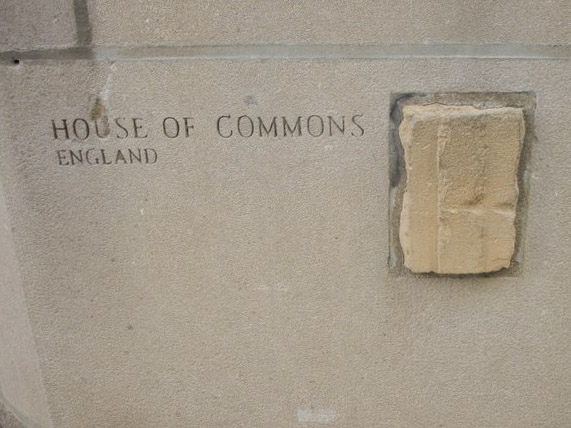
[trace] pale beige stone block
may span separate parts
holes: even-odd
[[[525,129],[523,109],[510,107],[482,109],[471,106],[451,106],[432,104],[405,106],[399,132],[405,155],[407,179],[401,214],[400,239],[404,254],[404,264],[413,271],[421,273],[432,272],[444,274],[468,274],[490,272],[509,267],[514,250],[516,233],[514,222],[518,193],[517,173]]]
[[[510,1],[494,2],[468,2],[461,0],[431,0],[398,2],[386,0],[362,0],[351,2],[339,0],[321,1],[267,0],[263,2],[248,0],[218,0],[202,1],[172,0],[167,3],[161,0],[124,0],[120,2],[109,0],[89,0],[89,8],[94,42],[103,45],[158,45],[171,43],[204,45],[221,44],[329,44],[478,43],[540,44],[567,43],[571,40],[571,3],[567,0],[555,0],[548,2]]]
[[[35,1],[3,0],[0,4],[0,51],[19,50],[29,50],[73,46],[78,42],[74,4],[73,0],[51,0]]]
[[[0,263],[9,263],[8,285],[0,284],[0,385],[10,409],[27,427],[54,428],[301,427],[315,426],[401,428],[428,426],[521,428],[571,426],[570,327],[571,185],[571,110],[566,108],[571,90],[571,61],[416,58],[378,61],[206,60],[184,61],[56,61],[0,66],[0,179],[7,209],[6,225],[0,225]],[[515,275],[476,277],[393,275],[388,264],[390,184],[388,144],[391,94],[412,88],[434,93],[443,88],[480,92],[533,90],[539,101],[526,125],[540,142],[524,146],[531,151],[529,190],[521,186],[527,213],[520,250],[525,262]],[[347,121],[346,135],[279,137],[221,138],[215,123],[221,115],[273,118],[358,114],[364,135]],[[91,117],[98,96],[109,117],[141,117],[150,138],[128,139],[53,140],[51,119]],[[59,166],[56,149],[156,147],[160,157],[156,165]],[[161,120],[168,116],[193,116],[196,124],[190,138],[170,139],[162,136]],[[24,327],[21,317],[29,322],[31,345],[7,349]],[[43,389],[26,397],[16,387],[17,376],[23,385],[38,385]],[[10,372],[15,356],[25,370]],[[29,369],[35,353],[39,369]]]

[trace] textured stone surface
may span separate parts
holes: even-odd
[[[76,22],[73,4],[73,0],[48,0],[36,1],[2,0],[0,4],[0,51],[9,50],[24,50],[44,48],[73,46],[76,42]]]
[[[72,0],[4,1],[0,7],[0,50],[19,50],[80,46],[84,48],[25,55],[16,67],[11,60],[0,63],[0,401],[9,404],[0,421],[20,427],[11,412],[29,428],[280,427],[315,426],[405,428],[427,427],[571,427],[571,330],[569,268],[571,253],[571,109],[571,62],[544,58],[569,53],[571,1],[490,1],[248,1]],[[532,151],[519,201],[527,208],[517,276],[458,276],[394,275],[389,266],[389,208],[394,201],[389,178],[390,98],[396,93],[520,92],[537,94],[535,144],[525,144]],[[111,133],[84,139],[80,138],[54,139],[51,120],[110,124]],[[157,150],[157,163],[125,165],[115,153],[139,147]],[[164,117],[185,118],[193,117],[188,137],[171,138],[161,134]],[[285,134],[282,118],[302,117],[303,134]],[[241,137],[237,121],[252,117],[252,137]],[[70,150],[83,151],[83,163],[71,166]],[[111,155],[117,163],[104,166],[100,149]],[[344,134],[327,119],[329,115],[344,124]],[[114,119],[130,128],[126,139]],[[473,59],[453,58],[454,54],[481,56]],[[279,133],[271,130],[272,117],[279,123]],[[325,131],[320,135],[318,116],[324,119]]]
[[[167,3],[161,0],[140,1],[136,0],[51,0],[33,1],[3,0],[0,5],[0,50],[23,50],[80,45],[90,40],[96,44],[110,46],[136,45],[149,46],[161,45],[266,44],[374,44],[479,43],[533,44],[550,45],[571,42],[571,4],[566,0],[555,0],[547,2],[494,1],[466,2],[462,0],[437,0],[396,2],[387,0],[361,0],[350,4],[343,0],[301,2],[293,0],[270,0],[262,2],[247,0],[228,1],[224,0],[197,1],[172,0]]]
[[[0,399],[0,428],[26,428],[4,405]]]
[[[515,1],[501,1],[430,0],[420,1],[362,0],[350,3],[342,0],[319,1],[271,0],[264,1],[238,0],[229,2],[225,0],[196,1],[172,0],[167,4],[161,0],[142,1],[136,0],[90,0],[89,4],[94,42],[110,45],[149,45],[171,43],[210,44],[262,44],[269,43],[302,44],[309,43],[332,44],[443,43],[457,42],[490,43],[533,43],[542,44],[571,42],[571,3],[567,0],[555,0],[547,2]]]
[[[7,209],[3,233],[10,232],[14,259],[9,266],[14,275],[0,300],[0,327],[17,355],[29,355],[29,347],[14,348],[13,314],[3,308],[25,306],[40,369],[0,373],[3,393],[22,414],[44,406],[41,399],[18,392],[16,378],[43,387],[54,427],[292,427],[324,421],[340,427],[560,427],[571,426],[570,317],[569,260],[571,256],[571,158],[570,61],[435,59],[365,61],[71,61],[0,66],[1,113],[0,173]],[[519,276],[467,277],[390,276],[388,265],[390,94],[410,91],[535,92],[538,100],[535,113],[537,144],[532,143],[523,260]],[[313,114],[331,116],[362,114],[363,137],[350,136],[349,119],[345,136],[259,137],[219,137],[215,123],[222,114],[237,117],[307,117]],[[51,119],[99,116],[103,108],[109,117],[142,117],[150,137],[141,139],[53,140]],[[60,167],[55,150],[91,147],[112,149],[154,146],[161,157],[155,165]],[[171,139],[161,136],[163,116],[194,116],[191,138]]]
[[[466,274],[490,272],[509,267],[514,250],[516,233],[514,224],[518,194],[518,167],[525,130],[523,109],[509,108],[478,109],[472,106],[448,106],[439,104],[403,106],[399,135],[404,149],[407,177],[400,223],[400,237],[405,259],[405,265],[414,272],[431,272],[447,274]]]
[[[11,402],[32,426],[50,427],[50,417],[37,353],[28,315],[28,311],[23,288],[22,274],[15,251],[13,234],[2,184],[0,181],[0,341],[0,407],[2,401]],[[8,410],[6,408],[3,422],[8,428],[12,428]],[[11,115],[2,117],[5,120],[10,120]]]

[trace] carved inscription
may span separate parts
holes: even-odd
[[[284,116],[262,117],[224,115],[217,119],[216,126],[217,134],[223,138],[230,138],[234,136],[238,136],[243,138],[262,137],[296,137],[307,136],[316,138],[325,136],[348,135],[355,137],[361,137],[365,132],[360,120],[363,115],[357,114],[349,117],[343,116],[334,117],[330,115],[324,116],[315,114],[307,116],[288,117]]]
[[[100,119],[90,120],[84,118],[62,119],[51,119],[51,130],[54,141],[71,143],[73,147],[55,149],[58,165],[63,166],[79,166],[86,165],[90,166],[146,164],[155,164],[159,158],[157,150],[141,142],[145,142],[149,139],[150,131],[146,121],[139,117],[118,117],[110,119],[104,116]],[[193,117],[164,117],[162,121],[162,136],[168,139],[183,138],[189,138],[194,127]],[[111,148],[106,146],[100,147],[101,140],[119,140],[138,141],[140,144]]]
[[[142,117],[109,117],[92,114],[91,118],[80,117],[52,119],[49,130],[52,141],[57,144],[55,151],[55,161],[61,167],[124,165],[153,165],[160,162],[161,156],[155,142],[159,139],[175,142],[191,142],[194,136],[195,120],[192,116],[168,116],[158,119],[146,119]],[[221,114],[212,121],[212,137],[226,140],[235,139],[240,140],[254,138],[317,138],[340,137],[359,138],[365,136],[365,128],[363,122],[363,114],[334,115],[318,114],[291,116],[264,116],[237,114]]]

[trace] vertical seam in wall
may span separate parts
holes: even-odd
[[[78,46],[86,47],[91,45],[92,41],[92,29],[89,17],[89,12],[87,2],[87,0],[73,0],[73,8],[75,17],[76,33],[76,42]]]

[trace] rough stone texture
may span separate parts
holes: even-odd
[[[3,404],[0,398],[0,428],[26,428]]]
[[[197,44],[201,45],[222,44],[297,44],[313,43],[328,44],[446,43],[454,42],[469,43],[525,43],[542,44],[567,43],[571,41],[571,3],[567,0],[555,0],[547,2],[486,0],[468,2],[464,0],[432,0],[418,1],[364,0],[349,2],[342,0],[317,1],[271,0],[256,2],[249,0],[220,0],[200,1],[172,0],[166,3],[162,0],[141,1],[137,0],[89,0],[94,42],[102,44],[113,45]]]
[[[571,155],[570,62],[478,59],[359,61],[75,61],[0,66],[1,103],[0,178],[4,192],[16,266],[22,281],[13,280],[3,304],[25,305],[42,376],[33,370],[16,373],[23,381],[42,385],[54,427],[295,427],[326,422],[339,427],[408,427],[431,426],[512,428],[571,426],[571,325],[569,271],[571,252]],[[537,144],[532,144],[522,269],[517,277],[391,277],[388,266],[390,94],[422,90],[429,94],[447,91],[502,92],[535,91],[538,100],[535,116]],[[354,114],[362,114],[363,136],[220,138],[215,131],[219,115],[262,117]],[[109,117],[142,117],[154,130],[144,142],[118,139],[54,142],[50,126],[53,118],[97,117],[103,108]],[[160,157],[157,165],[58,167],[56,148],[109,147],[156,146]],[[160,137],[161,116],[194,116],[193,137],[178,141]],[[11,315],[0,309],[0,330],[14,326]],[[26,399],[10,400],[15,408],[28,412]],[[0,382],[6,396],[11,388],[3,372]]]
[[[24,294],[22,279],[22,273],[15,252],[13,233],[2,186],[0,181],[0,366],[0,403],[5,402],[12,403],[32,426],[50,427],[50,417],[36,349],[28,315],[28,310]],[[3,120],[16,120],[17,113],[15,110],[2,116]],[[4,124],[0,129],[0,139],[10,139],[4,132],[7,128]],[[8,416],[5,416],[4,423],[7,427],[11,427]]]
[[[431,272],[446,274],[468,274],[490,272],[509,267],[514,250],[516,233],[514,224],[518,194],[518,167],[525,130],[523,109],[505,108],[482,109],[471,106],[451,106],[432,104],[404,106],[399,133],[405,155],[407,178],[400,223],[400,237],[406,266],[414,272],[422,273]]]
[[[48,0],[36,1],[2,0],[0,4],[0,51],[37,49],[41,48],[62,47],[72,46],[77,42],[76,21],[73,4],[73,0]]]
[[[167,3],[161,0],[140,1],[136,0],[49,0],[35,1],[3,0],[0,5],[0,50],[27,50],[80,45],[90,40],[99,45],[165,45],[262,44],[352,44],[499,43],[516,44],[525,43],[549,45],[571,42],[571,3],[566,0],[555,0],[547,2],[495,1],[434,0],[397,2],[386,0],[361,0],[350,3],[342,0],[301,2],[293,0],[270,0],[259,2],[248,0],[215,0],[203,1],[171,0]]]
[[[45,53],[46,62],[0,63],[0,314],[0,399],[28,428],[273,427],[316,426],[410,428],[433,426],[509,428],[571,426],[571,330],[569,268],[571,253],[571,158],[570,61],[412,58],[400,44],[446,44],[454,54],[454,43],[466,44],[464,52],[483,52],[481,42],[508,56],[520,43],[545,44],[545,48],[525,46],[517,52],[563,52],[571,39],[571,3],[566,0],[546,2],[385,1],[331,2],[163,1],[56,0],[24,2],[6,1],[0,7],[0,50],[82,46],[86,49]],[[523,262],[517,277],[470,277],[392,276],[389,270],[389,122],[391,93],[429,92],[536,92],[536,130],[527,176],[531,189],[522,243]],[[350,116],[357,113],[365,134],[262,138],[219,137],[215,120],[222,115],[276,118],[317,115],[346,116],[352,131]],[[51,119],[83,117],[99,121],[104,117],[143,117],[152,130],[147,140],[108,138],[56,142],[51,135]],[[160,153],[157,165],[64,167],[57,165],[56,149],[104,148],[112,150],[150,146]],[[399,44],[392,59],[287,60],[300,44],[350,45],[334,52],[351,54],[353,46]],[[185,58],[152,60],[152,52],[176,56],[180,45],[217,45],[264,44],[260,50],[243,50],[240,61],[217,58]],[[171,140],[157,133],[164,116],[194,116],[194,129],[187,140]],[[256,59],[255,52],[269,52],[282,42],[281,59]],[[115,45],[134,46],[125,57]],[[12,416],[3,416],[5,424],[17,422]],[[57,59],[100,58],[95,61]]]

